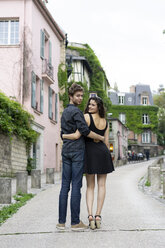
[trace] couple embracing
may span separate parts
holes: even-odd
[[[109,129],[105,117],[105,112],[102,99],[98,97],[91,97],[88,101],[84,116],[77,106],[80,105],[83,99],[83,89],[80,85],[73,83],[68,91],[70,101],[68,105],[64,110],[61,119],[61,136],[63,140],[62,155],[62,183],[59,198],[59,223],[55,226],[59,229],[65,229],[67,210],[68,193],[71,185],[71,198],[70,202],[71,214],[71,228],[74,232],[88,228],[80,219],[80,212],[81,190],[83,173],[86,174],[87,187],[86,194],[86,199],[88,214],[89,226],[91,229],[100,228],[101,222],[101,212],[105,198],[106,184],[106,179],[107,173],[111,173],[114,169],[109,148],[108,140],[109,136]],[[93,206],[95,182],[95,175],[97,175],[98,192],[97,199],[97,207],[95,215],[93,217]]]

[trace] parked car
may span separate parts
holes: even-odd
[[[143,153],[138,153],[137,155],[137,159],[140,160],[144,160],[145,156]]]

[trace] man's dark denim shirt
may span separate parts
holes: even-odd
[[[66,108],[64,110],[61,119],[61,134],[68,134],[73,133],[78,129],[81,134],[81,136],[79,139],[75,140],[64,139],[63,142],[63,146],[62,151],[63,153],[67,152],[71,152],[78,151],[85,148],[84,136],[87,136],[90,132],[88,125],[87,125],[82,112],[78,107],[72,104],[68,104]]]

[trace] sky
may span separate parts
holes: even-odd
[[[47,7],[54,18],[61,28],[63,30],[67,33],[69,42],[86,43],[92,48],[99,60],[105,72],[111,87],[113,88],[115,82],[117,85],[120,92],[128,92],[130,86],[140,83],[143,84],[149,84],[152,91],[157,90],[160,84],[165,85],[165,34],[163,34],[163,30],[165,30],[165,0],[68,0],[48,0]]]

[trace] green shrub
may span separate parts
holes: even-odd
[[[24,109],[21,104],[12,99],[8,98],[6,95],[1,92],[0,93],[0,132],[6,135],[11,137],[15,134],[18,137],[22,138],[25,142],[27,146],[27,149],[29,149],[31,145],[37,138],[37,133],[32,129],[31,125],[33,118],[31,114],[24,110]]]
[[[27,201],[34,197],[34,195],[32,194],[24,194],[20,192],[19,194],[18,192],[18,194],[14,196],[15,201],[17,202],[15,203],[14,203],[8,206],[3,207],[0,211],[0,225],[13,215],[13,214],[17,212],[19,208],[26,204]]]

